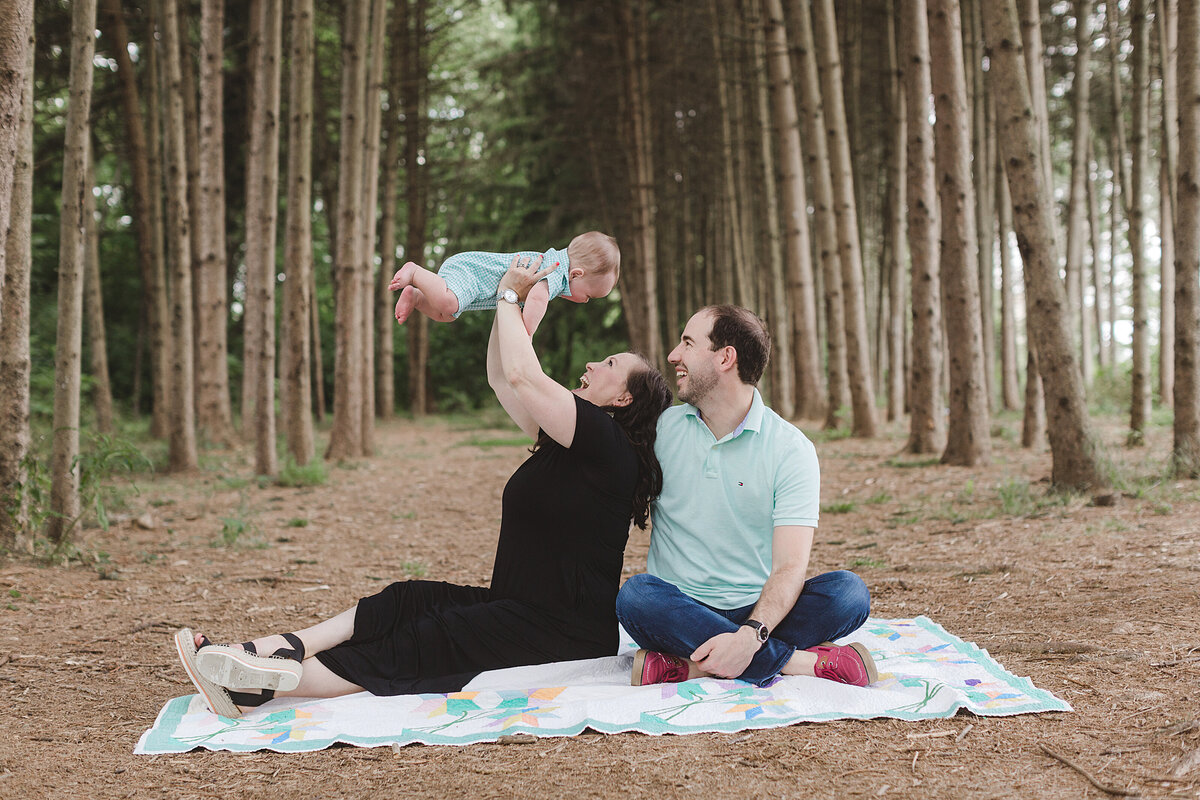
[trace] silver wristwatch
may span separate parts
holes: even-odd
[[[750,627],[754,629],[756,633],[756,637],[760,645],[765,643],[769,637],[769,629],[765,624],[753,619],[748,619],[740,625]]]
[[[519,297],[515,290],[508,288],[510,289],[505,289],[498,293],[498,299],[515,305],[519,304]]]

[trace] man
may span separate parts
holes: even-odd
[[[668,409],[658,421],[656,452],[664,473],[664,487],[652,510],[653,527],[647,574],[632,576],[621,589],[617,602],[617,617],[640,646],[633,668],[633,685],[681,681],[704,676],[739,678],[762,686],[781,675],[809,675],[864,687],[878,676],[868,649],[858,643],[838,647],[828,642],[856,630],[868,616],[870,598],[864,582],[851,572],[837,571],[804,580],[819,511],[819,466],[812,443],[797,429],[765,406],[756,386],[769,359],[770,337],[761,319],[742,307],[722,305],[704,308],[691,317],[668,361],[675,366],[679,398],[686,404]]]

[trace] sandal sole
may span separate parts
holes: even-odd
[[[300,663],[285,658],[255,655],[236,647],[225,645],[211,645],[200,648],[195,660],[200,674],[217,685],[233,690],[254,689],[289,691],[297,689],[302,673],[302,667]]]
[[[233,702],[226,689],[214,683],[202,675],[197,667],[196,658],[197,652],[195,648],[193,633],[189,628],[182,628],[174,635],[174,643],[181,663],[198,692],[213,713],[229,718],[241,718],[242,712]]]

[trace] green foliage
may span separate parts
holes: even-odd
[[[932,466],[940,465],[940,458],[935,456],[929,458],[912,460],[908,460],[897,458],[891,458],[884,462],[886,466],[897,468],[922,468]]]
[[[286,526],[292,528],[304,528],[309,526],[310,520],[306,518],[292,518],[287,521]]]
[[[1065,506],[1073,498],[1070,493],[1052,490],[1040,495],[1035,494],[1028,481],[1016,478],[1012,478],[997,486],[997,496],[1000,502],[1000,509],[1003,515],[1017,517],[1035,516],[1044,513],[1048,510]]]
[[[427,569],[425,565],[418,561],[407,560],[401,563],[401,569],[405,575],[410,578],[421,578],[425,577],[427,573]]]
[[[856,557],[851,559],[848,566],[851,569],[863,567],[872,568],[884,568],[887,566],[886,562],[880,559],[875,559],[863,557]]]
[[[533,441],[527,436],[522,435],[513,437],[487,437],[475,436],[458,443],[456,446],[461,447],[495,448],[500,447],[532,447]]]
[[[849,513],[856,510],[856,503],[849,501],[843,501],[830,504],[821,504],[820,509],[821,513],[836,514]]]
[[[884,504],[892,500],[892,496],[885,490],[881,490],[863,501],[864,504],[869,505],[875,505]]]
[[[301,487],[323,485],[328,480],[328,473],[321,459],[313,459],[307,464],[302,466],[297,464],[293,458],[289,457],[275,479],[276,485],[284,487]]]

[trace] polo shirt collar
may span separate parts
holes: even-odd
[[[751,406],[743,420],[725,439],[731,439],[736,437],[746,430],[757,432],[761,430],[765,406],[758,389],[754,387]],[[683,403],[684,413],[696,419],[699,423],[704,424],[698,408],[688,403]]]

